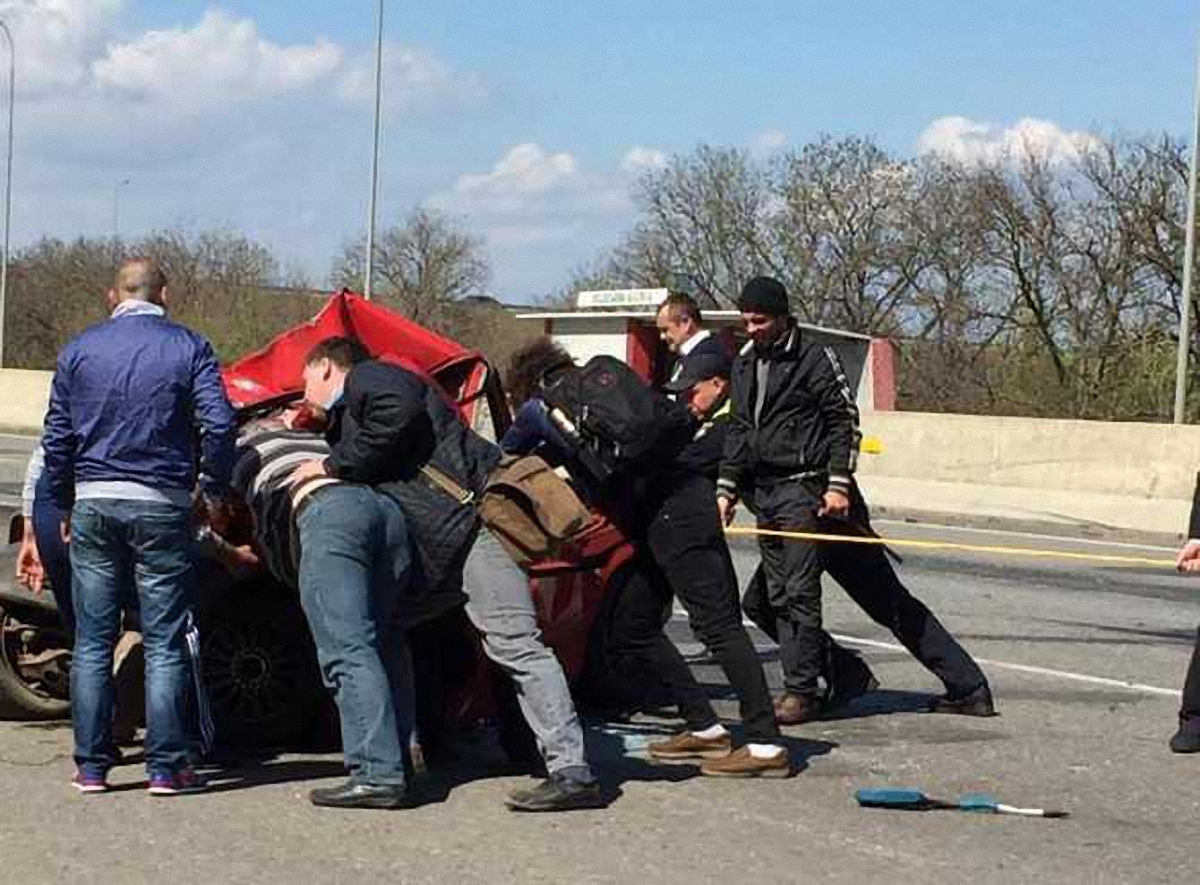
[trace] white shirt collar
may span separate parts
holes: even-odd
[[[148,315],[165,316],[165,310],[162,306],[143,301],[133,300],[128,300],[120,303],[112,311],[111,318],[115,319],[126,316]]]
[[[688,356],[694,348],[711,335],[710,331],[706,329],[700,331],[679,346],[679,356]]]

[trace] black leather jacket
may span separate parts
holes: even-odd
[[[850,493],[861,438],[854,392],[834,350],[806,340],[805,332],[793,323],[766,356],[771,365],[765,402],[758,422],[754,420],[757,382],[756,367],[759,355],[751,343],[745,347],[734,362],[731,382],[732,413],[718,483],[720,494],[736,498],[739,487],[769,484],[803,474],[828,474],[828,487]]]

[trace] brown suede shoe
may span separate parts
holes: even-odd
[[[650,744],[648,748],[649,755],[653,758],[664,760],[693,760],[697,759],[712,760],[723,759],[731,753],[732,748],[731,739],[728,733],[718,738],[701,738],[689,732],[684,732],[663,741]]]
[[[701,774],[708,776],[734,778],[752,778],[759,777],[786,778],[792,774],[791,763],[786,749],[781,747],[776,755],[770,758],[758,758],[752,755],[748,747],[741,747],[722,759],[707,761],[701,767]]]
[[[787,693],[775,701],[774,708],[776,721],[779,725],[790,726],[803,724],[821,719],[825,712],[824,706],[821,700],[817,698],[801,696]]]

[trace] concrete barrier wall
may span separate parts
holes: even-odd
[[[49,390],[52,372],[6,369],[1,369],[0,374],[0,432],[28,434],[40,434],[48,402]]]
[[[864,433],[881,443],[881,452],[861,456],[859,478],[873,505],[889,510],[1108,527],[1123,530],[1176,535],[1185,531],[1200,460],[1200,427],[1147,424],[987,417],[876,411],[863,413]],[[51,372],[0,370],[0,432],[40,434],[48,398]]]
[[[860,479],[872,497],[896,508],[954,513],[973,513],[1043,521],[1098,524],[1117,528],[1174,534],[1184,531],[1200,460],[1200,427],[1147,424],[986,417],[875,411],[864,415],[864,431],[881,442],[881,453],[861,458]]]

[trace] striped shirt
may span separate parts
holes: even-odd
[[[273,576],[289,586],[296,586],[299,550],[293,520],[295,502],[318,487],[339,482],[328,478],[315,478],[295,489],[288,485],[289,476],[299,464],[314,460],[324,460],[331,450],[323,437],[309,432],[288,429],[276,420],[265,419],[248,423],[239,434],[232,485],[253,513],[258,551]]]

